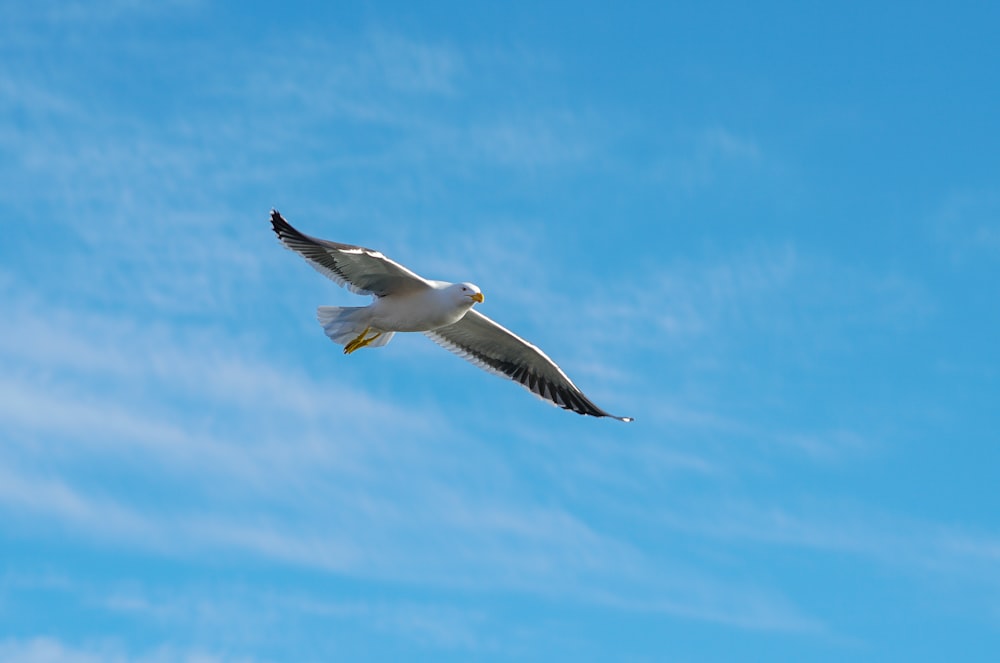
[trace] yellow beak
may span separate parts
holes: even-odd
[[[481,303],[483,303],[484,299],[484,295],[480,292],[470,295],[470,298],[476,302]]]

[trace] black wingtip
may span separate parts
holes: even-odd
[[[604,417],[615,420],[625,423],[630,423],[635,421],[634,417],[623,416],[619,416],[608,413],[601,410],[600,414],[590,413],[579,413],[582,414],[590,414],[591,416]]]
[[[272,208],[270,215],[270,219],[273,231],[282,242],[289,236],[300,235],[282,216],[278,210]]]

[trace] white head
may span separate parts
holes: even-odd
[[[464,282],[450,285],[447,289],[455,297],[456,301],[463,304],[467,304],[471,307],[475,303],[483,303],[484,297],[479,287],[472,283]]]

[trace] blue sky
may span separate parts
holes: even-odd
[[[0,660],[36,663],[393,660],[879,661],[989,660],[1000,646],[1000,409],[1000,152],[999,10],[988,3],[895,3],[824,6],[799,3],[636,3],[613,11],[602,3],[357,3],[106,2],[0,2],[0,517]],[[487,293],[482,311],[545,349],[601,407],[638,419],[631,426],[563,412],[443,351],[422,336],[398,335],[388,347],[344,357],[313,320],[316,305],[361,303],[279,246],[267,223],[271,206],[313,235],[374,247],[430,278],[474,281]]]

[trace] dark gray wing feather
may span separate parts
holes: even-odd
[[[273,229],[283,245],[304,257],[316,270],[357,294],[370,294],[378,296],[431,287],[425,279],[374,250],[358,246],[333,242],[308,236],[291,226],[276,210],[271,210],[271,221]]]
[[[435,342],[483,369],[515,381],[542,398],[562,408],[584,415],[599,417],[609,417],[623,421],[632,421],[631,417],[619,417],[604,411],[587,398],[555,363],[537,347],[527,342],[475,310],[469,310],[461,320],[450,325],[425,332]]]

